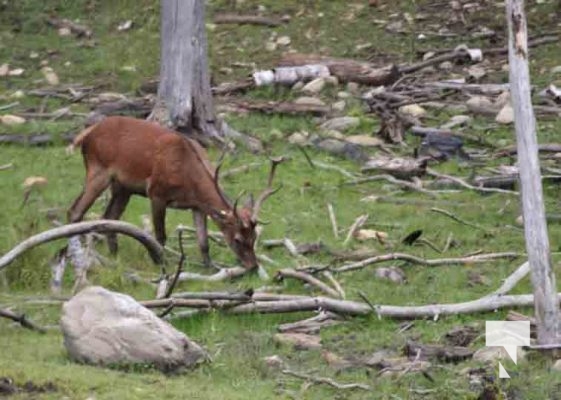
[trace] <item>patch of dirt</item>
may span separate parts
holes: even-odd
[[[26,382],[22,385],[18,385],[14,382],[12,378],[6,377],[0,377],[0,397],[5,397],[21,393],[42,393],[55,392],[58,390],[55,384],[49,381],[45,383],[39,384],[29,381]]]

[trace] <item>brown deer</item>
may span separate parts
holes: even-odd
[[[81,132],[70,147],[81,147],[86,169],[85,187],[68,211],[68,221],[73,222],[81,221],[86,212],[105,189],[110,188],[111,198],[103,215],[104,219],[120,219],[132,194],[144,196],[150,199],[153,223],[156,238],[163,246],[166,240],[165,227],[166,208],[192,209],[200,249],[205,265],[212,266],[209,251],[207,227],[207,215],[214,221],[222,232],[225,240],[247,270],[256,268],[258,264],[254,249],[258,213],[264,200],[276,191],[272,189],[272,182],[277,164],[283,159],[273,159],[267,187],[254,203],[251,197],[246,205],[238,209],[237,200],[233,203],[225,196],[218,183],[220,165],[215,170],[210,164],[206,151],[196,141],[148,121],[128,117],[112,116],[105,119]],[[117,251],[116,234],[108,234],[109,251],[113,253]]]

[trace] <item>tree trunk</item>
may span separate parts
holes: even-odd
[[[161,0],[161,44],[160,81],[158,91],[158,100],[150,118],[179,131],[191,135],[201,134],[205,138],[219,138],[220,135],[215,124],[215,117],[208,69],[207,44],[205,29],[205,2],[198,0]]]
[[[551,260],[540,173],[535,118],[531,102],[527,39],[527,27],[524,9],[524,0],[508,0],[506,10],[509,34],[509,61],[511,96],[514,111],[523,212],[526,245],[531,271],[531,276],[534,293],[535,316],[537,321],[538,341],[540,345],[558,344],[559,316],[555,277],[551,267]]]

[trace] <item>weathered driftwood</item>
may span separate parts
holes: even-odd
[[[439,173],[429,168],[427,170],[427,174],[434,177],[447,180],[454,183],[455,185],[471,190],[481,192],[510,194],[518,196],[519,194],[518,192],[510,190],[506,190],[501,188],[485,186],[482,183],[473,185],[460,178],[452,176]]]
[[[475,350],[462,346],[449,346],[437,344],[438,345],[429,345],[411,341],[407,341],[404,350],[405,355],[411,358],[419,354],[418,360],[434,360],[442,362],[452,362],[454,363],[463,361],[471,358],[474,354]]]
[[[501,253],[489,253],[456,258],[430,259],[426,259],[403,253],[393,253],[375,256],[354,263],[350,263],[333,269],[333,271],[339,273],[351,271],[364,268],[371,265],[382,262],[400,260],[415,264],[436,267],[434,266],[455,265],[468,265],[472,264],[485,263],[492,260],[501,259],[505,259],[512,260],[520,256],[518,253],[512,252],[505,252]]]
[[[398,66],[392,66],[380,68],[368,63],[350,59],[328,57],[312,54],[290,53],[285,53],[278,64],[283,67],[292,66],[298,66],[314,64],[319,64],[327,66],[331,75],[336,76],[340,82],[356,82],[362,84],[375,86],[388,85],[394,83],[400,76]]]
[[[534,305],[538,332],[538,345],[554,345],[560,343],[560,324],[559,301],[557,296],[555,275],[551,266],[551,259],[541,179],[536,179],[540,174],[536,128],[536,123],[531,101],[527,38],[527,26],[523,0],[508,0],[506,8],[509,36],[509,76],[518,152],[518,158],[525,237],[529,263],[531,267],[531,275],[535,301]]]
[[[55,144],[60,141],[67,143],[72,141],[76,134],[77,133],[69,132],[58,135],[45,133],[45,134],[22,135],[14,134],[0,135],[0,144],[16,144],[32,146],[41,146],[46,145]]]
[[[217,110],[222,111],[243,113],[252,112],[261,112],[267,114],[277,114],[298,115],[302,114],[307,115],[324,116],[330,113],[330,107],[324,105],[306,104],[302,104],[290,102],[281,102],[267,101],[269,102],[241,101],[237,100],[235,101],[231,101],[217,105]]]
[[[243,24],[258,25],[272,27],[276,27],[281,25],[282,21],[278,19],[270,17],[266,17],[258,15],[242,14],[222,13],[218,13],[214,15],[213,22],[216,24]]]
[[[394,157],[391,158],[387,157],[376,157],[368,160],[361,168],[362,173],[375,171],[374,172],[392,175],[393,176],[399,179],[404,179],[408,180],[425,175],[427,168],[427,158],[418,159]]]
[[[281,373],[291,376],[304,380],[309,383],[314,384],[324,384],[340,390],[346,390],[359,389],[367,391],[371,391],[372,389],[369,385],[358,383],[347,383],[345,384],[336,382],[336,381],[330,378],[324,377],[315,376],[304,373],[298,372],[288,369],[283,369]]]
[[[71,33],[75,34],[78,37],[82,37],[90,38],[92,35],[92,30],[86,26],[81,24],[76,23],[67,19],[62,19],[55,17],[50,17],[46,19],[48,24],[59,29],[64,28],[69,29]]]
[[[0,271],[25,252],[38,245],[62,238],[93,232],[114,232],[124,234],[135,239],[144,245],[153,261],[158,264],[163,261],[163,249],[155,239],[151,236],[135,226],[129,223],[121,221],[105,220],[97,220],[70,224],[48,230],[26,239],[0,258]]]
[[[410,129],[411,134],[415,136],[424,137],[432,133],[442,135],[446,135],[461,138],[461,139],[476,145],[483,145],[494,149],[495,145],[486,139],[482,137],[448,129],[430,127],[416,126],[412,126]]]
[[[537,152],[550,153],[557,153],[561,152],[561,144],[557,143],[550,143],[546,144],[537,144]],[[512,145],[499,150],[495,153],[495,157],[502,157],[513,156],[517,155],[518,150],[516,145]]]

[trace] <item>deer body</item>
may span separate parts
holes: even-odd
[[[74,141],[73,146],[81,146],[86,169],[86,180],[84,189],[69,210],[68,217],[70,222],[80,221],[86,212],[105,189],[110,188],[111,198],[102,218],[120,219],[132,194],[145,196],[150,199],[153,223],[156,238],[162,245],[166,242],[165,227],[166,208],[192,209],[200,248],[206,266],[211,264],[208,245],[207,216],[212,218],[223,233],[225,240],[247,269],[258,267],[254,251],[256,216],[261,203],[272,191],[265,191],[254,208],[252,203],[239,209],[226,198],[218,184],[218,172],[211,166],[205,150],[195,141],[148,121],[125,117],[108,117],[79,134]],[[108,235],[109,250],[114,253],[117,249],[115,235]],[[274,173],[274,166],[271,171],[270,182]]]

